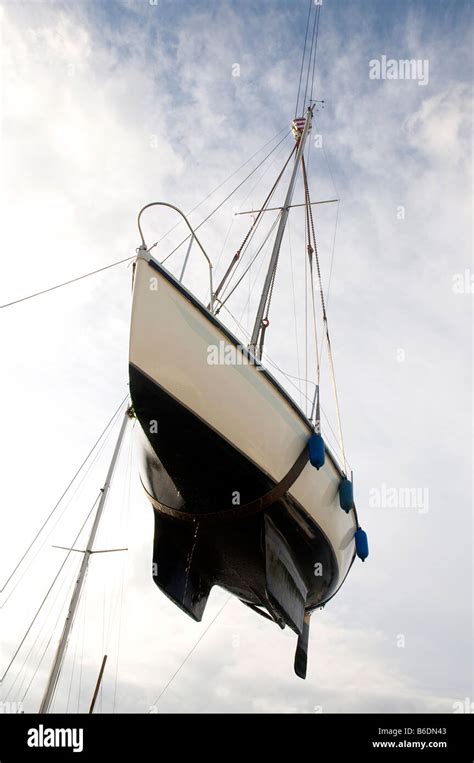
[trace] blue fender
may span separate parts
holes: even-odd
[[[309,458],[311,465],[317,469],[319,469],[325,464],[325,447],[323,439],[321,435],[315,432],[310,438],[308,442]]]
[[[368,557],[369,553],[368,542],[368,538],[366,533],[360,526],[355,533],[354,537],[356,548],[356,553],[359,558],[363,561]]]
[[[343,478],[340,483],[339,488],[339,500],[341,509],[348,513],[355,508],[354,502],[353,491],[353,485],[351,481],[347,478]]]

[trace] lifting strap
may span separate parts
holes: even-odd
[[[304,449],[286,475],[264,495],[246,504],[239,506],[235,506],[214,512],[194,512],[173,509],[159,502],[144,488],[146,494],[155,509],[161,513],[175,519],[191,522],[211,522],[225,520],[236,520],[259,513],[270,507],[277,501],[281,499],[301,474],[309,459],[309,451],[306,444]]]

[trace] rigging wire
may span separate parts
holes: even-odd
[[[46,602],[68,559],[83,530],[99,501],[101,496],[102,492],[100,491],[84,522],[72,543],[68,552],[42,601],[19,644],[12,657],[6,669],[0,679],[1,684],[9,671],[32,628],[38,616]]]
[[[70,548],[68,553],[61,566],[40,607],[36,613],[26,633],[13,658],[12,662],[15,658],[22,646],[31,630],[33,625],[46,602],[60,574],[69,558],[71,552],[74,548]],[[42,629],[44,622],[40,629],[21,667],[18,672],[16,677],[10,687],[9,692],[10,693],[14,685],[18,679],[25,666],[25,665],[41,635]],[[26,693],[28,692],[31,685],[31,683],[39,668],[45,655],[54,632],[53,630],[47,644],[39,663],[27,688]],[[75,539],[72,545],[75,546],[93,510],[96,505],[101,493],[99,495],[84,522],[81,529]],[[96,443],[94,447],[96,446],[118,414],[123,406],[122,403],[120,407],[119,407]],[[74,666],[75,656],[74,658],[68,695],[68,707],[69,705],[71,688],[74,672]],[[51,612],[63,588],[64,584],[63,582],[55,597],[52,605],[49,611]],[[96,455],[95,460],[102,450],[108,438],[107,437]],[[1,682],[8,672],[12,663],[10,663],[10,665],[1,680]],[[58,622],[62,612],[62,608],[58,616]],[[23,686],[26,676],[26,674],[22,682],[21,686]],[[72,582],[76,583],[76,574]],[[127,401],[128,395],[127,395],[123,402]],[[93,451],[93,449],[92,449],[89,454],[88,458]],[[76,644],[75,654],[77,651],[77,642]],[[80,606],[83,604],[81,599]],[[85,616],[85,607],[84,609],[84,618]]]
[[[226,250],[227,242],[230,236],[233,227],[235,223],[235,215],[232,215],[230,221],[220,252],[218,256],[214,267],[217,268],[223,255],[225,250]]]
[[[159,701],[176,677],[180,671],[191,655],[195,650],[206,634],[222,612],[232,597],[230,594],[222,606],[206,628],[202,633],[196,642],[178,668],[175,672],[171,677],[151,707],[156,707]]]
[[[122,603],[123,597],[125,571],[126,563],[128,556],[124,555],[120,563],[120,570],[119,574],[111,573],[113,580],[113,586],[107,590],[108,601],[108,605],[105,609],[104,614],[103,640],[102,653],[104,655],[110,653],[112,636],[114,632],[114,626],[119,608],[119,602]],[[133,426],[129,428],[128,447],[128,453],[121,459],[125,461],[125,469],[120,514],[116,525],[120,532],[124,532],[125,518],[128,514],[126,507],[129,511],[130,506],[132,455],[132,447],[133,443],[132,436]],[[103,681],[101,681],[101,696],[100,711],[102,714],[103,706],[103,693],[102,689],[105,685],[105,676]],[[118,625],[119,630],[118,635],[120,641],[121,616]],[[115,687],[117,682],[117,665],[115,671]],[[104,601],[105,599],[105,588],[104,590]],[[110,668],[107,674],[110,675]],[[133,425],[137,422],[133,421]]]
[[[90,276],[134,259],[134,257],[130,257],[107,266],[83,275],[79,277],[42,291],[36,293],[5,305],[1,305],[0,308],[4,308],[32,298],[41,295],[88,277]],[[319,7],[318,7],[316,16],[314,21],[313,32],[310,55],[306,80],[305,95],[305,101],[307,92],[311,62],[312,60],[312,66],[313,72],[311,82],[311,99],[312,99],[316,58],[317,36],[319,28]],[[158,697],[155,703],[156,705],[160,699],[169,687],[184,665],[207,632],[224,609],[231,597],[229,596],[222,607],[218,612],[207,628],[205,630],[179,667],[177,671],[175,672]],[[18,565],[19,566],[43,529],[56,509],[60,502],[79,473],[79,471],[75,476],[58,503],[55,507],[35,538],[25,554],[20,561]],[[254,173],[252,172],[222,203],[218,205],[214,211],[204,219],[196,229],[200,228],[235,192]],[[314,287],[312,261],[310,256],[309,262],[310,266],[311,284],[311,294],[313,305],[314,328],[316,332],[316,324],[314,304]],[[274,271],[266,309],[267,313],[270,306],[276,274],[276,266]],[[110,630],[108,633],[107,639],[109,638],[115,617],[117,602],[114,607],[114,614],[112,618],[112,605],[109,614],[110,619],[109,624]],[[319,264],[317,258],[317,250],[316,252],[316,260],[318,269],[318,273],[321,289],[321,294],[323,309],[323,314],[325,314],[324,294],[322,290],[321,279],[319,269]],[[334,370],[332,360],[329,336],[327,325],[327,317],[325,317],[328,346],[328,350],[330,357],[333,375],[334,375]],[[317,333],[316,336],[316,346],[317,366],[317,370],[318,386],[319,384],[319,376],[320,372],[319,363],[318,346]],[[297,107],[298,105],[302,79],[302,75],[305,53],[303,53],[302,69],[300,75],[300,85],[298,91]],[[104,603],[103,622],[103,640],[105,643],[105,630],[106,632],[105,623],[105,605]],[[312,232],[315,249],[316,251],[316,240],[314,232],[314,224],[312,218],[311,220]],[[181,244],[167,256],[163,262],[171,256],[182,244]],[[242,279],[241,278],[226,299],[231,296],[231,295]],[[308,243],[311,239],[311,233],[309,230],[309,221],[308,223]],[[251,236],[248,240],[244,240],[244,245],[248,246],[251,240]],[[251,267],[259,252],[258,252],[252,260],[249,267]],[[1,590],[2,592],[11,579],[11,576],[7,581],[5,585]],[[309,22],[309,15],[306,32],[306,36],[308,34]],[[251,232],[256,226],[256,220],[252,227]],[[151,248],[157,245],[160,241],[156,241]],[[248,273],[249,268],[246,269],[243,277]],[[334,235],[333,253],[334,255],[335,237]],[[341,433],[341,445],[343,449],[342,436],[342,430]],[[52,634],[47,644],[47,648],[52,638]],[[210,193],[202,203],[208,199],[211,194]],[[39,667],[39,664],[33,676],[33,679]],[[102,685],[101,687],[101,702],[102,700]],[[337,398],[337,392],[336,395],[336,403],[338,407]],[[31,684],[31,680],[27,690],[27,693]],[[114,695],[114,708],[115,706],[115,693]],[[332,259],[331,261],[331,273],[332,271]],[[311,10],[311,0],[310,1],[310,12]],[[313,53],[313,43],[314,45],[314,56]],[[14,570],[13,575],[16,571],[18,567]],[[270,154],[263,160],[264,162]],[[337,227],[337,217],[336,219],[336,229]],[[85,463],[80,466],[80,470]],[[183,242],[189,239],[189,235],[188,237]],[[69,694],[68,696],[68,705],[69,703]],[[225,306],[223,302],[221,306]],[[97,442],[93,449],[97,446]],[[123,592],[123,584],[122,586],[122,594]],[[281,144],[281,141],[276,148]],[[66,559],[69,557],[69,552]],[[260,210],[259,215],[262,214]],[[344,463],[345,461],[345,454],[344,456]],[[306,39],[305,41],[305,47],[306,45]],[[167,234],[162,238],[165,238]],[[292,272],[292,278],[293,276],[293,270]],[[327,292],[327,298],[329,295]],[[298,368],[298,374],[299,372],[299,366]],[[72,681],[72,675],[71,677],[71,683]],[[224,182],[220,187],[227,181]]]
[[[88,593],[89,591],[88,586],[85,586],[83,590],[84,596],[84,603],[83,618],[82,627],[81,650],[81,657],[79,665],[80,666],[79,673],[79,679],[78,686],[77,699],[76,714],[78,714],[80,709],[80,703],[82,691],[82,679],[83,671],[84,655],[85,637],[87,622],[87,616],[86,618],[87,608]]]
[[[311,83],[311,87],[310,100],[313,101],[313,95],[315,75],[317,48],[319,32],[320,14],[321,6],[319,5],[317,9],[317,23],[316,27],[314,48],[313,65]]]
[[[307,19],[305,37],[300,71],[295,114],[295,118],[297,118],[299,111],[300,96],[302,87],[303,78],[305,75],[305,88],[300,111],[304,111],[308,93],[310,97],[310,104],[313,100],[314,84],[315,76],[317,48],[319,32],[321,5],[318,4],[315,11],[310,40],[308,35],[311,22],[311,17],[314,0],[309,0],[308,14]]]
[[[298,114],[299,101],[301,88],[306,50],[307,41],[309,28],[311,12],[313,3],[313,0],[309,0],[309,4],[307,22],[306,26],[305,39],[303,48],[303,52],[300,71],[298,90],[295,111],[295,119],[297,118]],[[303,109],[304,107],[304,101],[303,103]]]
[[[259,248],[244,272],[228,294],[227,294],[223,300],[219,300],[220,304],[215,313],[216,316],[223,305],[227,302],[230,297],[234,292],[241,282],[259,255],[268,241],[275,228],[279,222],[282,212],[280,211]],[[231,282],[230,280],[225,288],[229,288]]]
[[[341,418],[337,389],[331,343],[330,339],[326,308],[319,261],[312,209],[310,201],[310,196],[305,162],[303,157],[302,161],[303,165],[303,175],[305,187],[305,193],[308,199],[308,203],[309,217],[311,226],[312,244],[314,248],[314,255],[317,271],[322,310],[323,322],[325,332],[329,363],[335,401],[341,449],[345,473],[347,473],[347,469]]]
[[[119,575],[116,574],[116,567],[111,568],[105,577],[99,570],[97,574],[102,578],[103,588],[96,587],[97,606],[102,606],[101,625],[97,617],[96,633],[101,630],[101,655],[108,655],[119,598],[123,596],[125,567],[128,557],[125,553],[121,563],[110,561],[108,565],[120,564]],[[133,440],[132,433],[136,421],[134,420],[132,425],[128,428],[117,465],[125,465],[123,487],[120,491],[121,496],[119,516],[114,520],[109,517],[108,521],[112,523],[114,531],[122,533],[124,528],[125,507],[130,510],[131,469]],[[83,679],[84,651],[90,648],[86,639],[86,617],[88,596],[90,596],[89,588],[85,587],[83,592],[84,598],[83,619],[81,633],[81,652],[79,670],[79,678],[77,696],[77,712],[79,712],[82,696],[82,689],[87,687]],[[100,682],[99,700],[96,705],[96,712],[103,713],[104,694],[106,681],[109,671],[104,676],[104,680]],[[111,494],[111,501],[118,501],[117,490]],[[107,521],[105,526],[102,522],[102,534],[107,531]],[[125,456],[125,441],[128,452]],[[86,572],[90,576],[90,569]],[[124,548],[115,550],[128,550]]]
[[[56,593],[41,626],[40,626],[31,646],[16,674],[7,692],[1,701],[6,702],[10,696],[17,682],[25,668],[31,656],[43,633],[43,627],[51,615],[68,579],[66,574]],[[58,618],[58,621],[68,594],[72,586],[71,580],[66,591],[66,595],[61,605]],[[21,695],[22,688],[27,678],[27,670],[17,690],[17,695]],[[71,564],[68,573],[73,569],[75,560],[71,558]],[[23,701],[24,697],[19,701]]]
[[[305,412],[307,416],[308,385],[308,259],[305,255],[304,262],[305,262],[304,275],[304,292],[305,330],[305,370],[304,375],[306,380],[305,389]],[[308,234],[307,227],[305,224],[305,250],[308,245]]]
[[[0,305],[0,310],[29,300],[48,293],[81,280],[128,262],[135,259],[135,255],[133,255],[110,264],[101,268],[94,270],[72,279],[66,281],[43,290],[36,292],[24,297],[17,299],[5,304]]]
[[[316,383],[307,378],[293,375],[283,369],[268,355],[266,350],[262,359],[266,365],[271,366],[282,375],[291,386],[304,397],[306,403],[312,403],[312,399],[307,395],[295,384],[293,380],[300,382],[306,382],[316,388]],[[342,455],[340,451],[340,445],[337,434],[335,433],[330,421],[322,405],[320,411],[326,421],[328,431],[326,435],[330,432],[334,439],[332,442],[328,436],[328,441],[333,449],[334,453],[338,453],[342,463]],[[241,323],[225,304],[223,306],[244,336],[249,341],[250,339],[250,333]],[[349,461],[347,461],[347,467],[351,468]],[[300,406],[302,413],[304,408]]]
[[[79,603],[76,622],[79,622],[79,627],[75,628],[74,641],[75,642],[71,670],[68,692],[66,707],[66,714],[68,714],[69,710],[72,689],[76,667],[76,661],[81,629],[81,624],[83,623],[84,609],[84,604],[85,598],[81,597],[81,601]]]
[[[318,343],[318,336],[316,314],[315,296],[314,275],[312,263],[310,260],[310,278],[311,300],[314,335],[316,363],[316,370],[317,386],[314,410],[311,411],[311,419],[314,414],[317,431],[320,432],[320,369],[321,369],[319,348]]]
[[[336,212],[336,219],[335,221],[331,256],[327,290],[326,291],[326,307],[329,303],[330,289],[332,277],[334,260],[336,242],[339,212],[340,207],[338,201]]]
[[[281,248],[279,249],[274,265],[269,291],[268,293],[264,311],[264,317],[262,321],[263,329],[260,334],[258,349],[258,356],[261,357],[263,349],[265,334],[265,330],[269,323],[268,319],[274,288],[276,277],[277,269],[279,261]]]
[[[330,293],[335,255],[336,242],[340,207],[340,201],[341,201],[338,189],[331,166],[328,155],[323,144],[322,146],[323,154],[335,192],[337,204],[332,245],[327,288],[326,289],[326,309],[328,308]],[[323,347],[325,336],[323,331],[321,338],[319,350],[320,368],[321,369],[324,362]],[[310,145],[307,163],[309,164],[311,144]]]
[[[312,256],[314,252],[311,242],[310,216],[309,212],[311,203],[309,195],[309,188],[305,181],[305,202],[306,200],[305,217],[308,262],[309,268],[309,285],[311,293],[311,300],[312,318],[315,346],[316,374],[316,385],[314,411],[312,409],[310,417],[313,418],[313,412],[315,416],[316,431],[320,433],[320,362],[317,326],[315,298],[314,277]]]
[[[121,579],[120,591],[118,603],[118,622],[117,629],[118,633],[117,638],[115,667],[113,697],[112,713],[115,713],[116,702],[117,698],[118,678],[119,664],[121,645],[123,607],[125,579],[125,574],[128,556],[124,556],[122,560]],[[121,512],[124,514],[123,525],[127,524],[127,529],[130,518],[131,492],[131,480],[133,459],[132,436],[130,438],[128,466],[129,479],[127,483],[127,494],[124,503],[126,510]],[[132,433],[135,424],[134,420],[132,427]]]
[[[238,249],[239,253],[243,254],[245,249],[247,248],[254,234],[264,212],[267,208],[277,188],[279,183],[282,178],[291,159],[296,150],[296,144],[290,153],[269,193],[264,201],[262,206],[258,211],[249,231]]]
[[[265,353],[264,359],[266,363],[272,366],[293,386],[296,391],[300,390],[292,380],[302,381],[306,381],[310,384],[316,387],[315,383],[310,380],[294,376],[284,370],[273,360]],[[334,448],[334,452],[338,453],[342,462],[342,454],[340,451],[340,443],[338,443],[338,437],[333,428],[329,419],[322,406],[321,407],[321,412],[326,421],[328,429],[334,438],[334,440],[330,445]],[[310,397],[306,395],[305,398],[307,403],[313,403]],[[346,460],[347,465],[350,470],[350,463]]]
[[[225,304],[224,305],[229,313],[240,328],[245,311],[247,310],[247,323],[249,322],[250,306],[250,302],[253,291],[258,280],[267,255],[270,244],[269,238],[267,235],[267,242],[263,256],[260,262],[260,265],[253,282],[251,280],[251,269],[253,265],[253,261],[249,266],[247,270],[249,275],[249,290],[246,301],[243,307],[240,315],[238,321],[235,318]],[[250,330],[245,330],[244,333],[250,340]]]
[[[188,217],[201,206],[213,195],[248,164],[262,151],[276,139],[280,137],[283,132],[285,132],[285,138],[288,134],[288,130],[286,126],[268,141],[236,170],[216,187],[200,202],[188,212],[186,213],[186,217]],[[167,232],[151,246],[149,252],[162,241],[182,223],[181,219],[167,231]]]
[[[307,70],[305,90],[303,104],[303,109],[306,102],[308,88],[310,81],[310,76],[312,63],[313,51],[315,43],[315,37],[316,23],[319,16],[320,7],[319,5],[316,9],[313,26],[313,30],[311,40],[311,45],[309,58]],[[312,90],[313,82],[311,84],[311,88],[310,93]]]
[[[294,274],[293,255],[291,235],[291,214],[288,219],[288,231],[289,253],[292,289],[295,336],[295,341],[297,361],[297,368],[298,376],[301,376],[300,363],[299,338],[298,333],[298,326],[296,306],[296,296]],[[299,392],[300,398],[300,407],[302,407],[302,393],[300,388]]]
[[[22,704],[26,698],[28,694],[35,677],[43,661],[52,640],[53,636],[65,607],[66,603],[75,583],[75,577],[73,577],[73,581],[68,588],[57,618],[53,628],[50,632],[50,634],[43,651],[38,664],[29,682],[25,692],[21,699]]]
[[[335,226],[332,247],[328,285],[326,295],[326,304],[328,304],[333,270],[337,232],[340,207],[340,198],[329,158],[323,143],[322,147],[323,153],[333,186],[336,192],[337,200],[338,198],[337,204]]]
[[[217,298],[226,281],[231,274],[233,269],[237,269],[249,245],[252,240],[261,221],[263,214],[268,206],[291,159],[296,150],[296,143],[290,154],[258,213],[253,222],[242,243],[238,248],[231,261],[214,294],[214,298]]]
[[[282,139],[249,174],[242,182],[217,205],[193,230],[195,232],[201,228],[249,179],[277,149],[286,139],[289,134],[288,130]],[[183,239],[161,262],[161,265],[168,260],[182,245],[188,241],[192,234],[190,234]],[[158,240],[150,247],[148,251],[151,251],[159,242]]]
[[[63,287],[118,266],[122,264],[131,262],[137,257],[134,255],[129,257],[116,261],[106,266],[99,268],[40,291],[31,294],[4,304],[0,306],[0,310],[29,300],[48,293]],[[281,130],[268,141],[245,162],[215,188],[198,204],[191,210],[190,214],[197,209],[251,161],[256,156],[262,151],[285,131],[285,136],[276,147],[286,138],[289,133],[286,127]],[[161,239],[154,244],[152,248],[169,235],[182,221],[178,221]]]
[[[312,254],[309,209],[311,205],[311,200],[306,193],[306,186],[305,189],[305,217],[307,229],[307,237],[309,273],[309,283],[311,294],[311,305],[313,329],[315,344],[316,376],[315,399],[314,412],[312,407],[310,410],[310,418],[313,419],[313,413],[316,414],[315,419],[316,431],[320,432],[321,428],[320,415],[320,355],[318,345],[318,338],[316,312],[314,282],[314,276],[312,262]],[[309,140],[307,148],[307,164],[309,168],[311,156],[312,142]],[[313,72],[312,87],[314,82],[314,65]]]
[[[328,280],[328,284],[326,290],[326,309],[329,304],[330,292],[335,254],[336,241],[338,224],[339,212],[339,202],[338,200],[334,229],[332,247],[330,262],[330,266]],[[321,367],[323,362],[324,357],[322,354],[322,348],[324,341],[324,333],[321,338],[320,349]]]
[[[280,156],[281,152],[274,157],[274,158],[264,170],[253,186],[246,195],[238,206],[239,212],[233,214],[222,246],[219,254],[214,265],[216,270],[226,249],[227,242],[229,238],[232,229],[235,223],[236,216],[243,214],[241,211],[243,206],[256,190],[261,183],[263,179],[275,164]],[[179,225],[180,221],[176,224]]]
[[[4,591],[14,576],[42,532],[70,489],[101,440],[118,415],[124,404],[128,398],[128,393],[120,404],[102,432],[70,481],[53,508],[47,517],[24,553],[13,569],[0,589],[0,594]]]
[[[264,178],[274,166],[278,160],[282,158],[283,154],[283,148],[287,149],[282,143],[281,145],[283,146],[282,150],[275,154],[274,158],[269,163],[262,172],[248,192],[239,204],[239,214],[242,209],[242,207],[253,194],[254,194]]]
[[[260,185],[263,179],[269,172],[280,158],[284,151],[282,151],[277,154],[269,164],[263,171],[255,183],[239,204],[239,212],[232,215],[232,221],[223,246],[214,266],[217,269],[219,263],[224,252],[227,241],[229,236],[230,230],[234,224],[236,216],[243,214],[241,210],[248,200]]]
[[[38,548],[21,573],[0,606],[0,610],[6,605],[18,587],[39,554],[44,547],[48,539],[61,521],[74,500],[79,493],[84,483],[98,459],[102,454],[113,429],[109,429],[109,431],[84,472],[80,480],[62,511],[42,541]]]

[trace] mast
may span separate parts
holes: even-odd
[[[45,692],[39,710],[40,715],[49,712],[64,658],[70,633],[73,625],[83,586],[88,568],[90,557],[93,552],[93,546],[105,505],[116,464],[129,418],[129,408],[125,413],[105,482],[101,491],[101,495],[98,507],[83,559],[71,599],[63,629]]]
[[[297,176],[305,146],[307,137],[311,129],[314,106],[309,106],[306,113],[306,119],[303,131],[300,137],[294,166],[282,212],[263,289],[256,317],[250,342],[249,349],[256,359],[260,359],[263,346],[264,335],[266,327],[264,323],[264,314],[269,294],[274,277],[283,238],[289,214],[289,210],[292,203]]]

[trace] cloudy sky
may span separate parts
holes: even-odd
[[[202,623],[193,623],[158,592],[151,579],[153,513],[139,489],[132,431],[127,437],[97,548],[128,547],[128,552],[94,556],[58,692],[54,710],[87,711],[103,653],[109,657],[98,711],[156,712],[451,712],[455,703],[472,697],[472,467],[471,52],[472,15],[470,3],[459,0],[324,0],[319,37],[316,97],[325,101],[313,131],[322,136],[322,148],[312,147],[313,198],[340,198],[340,204],[316,208],[326,289],[336,232],[329,309],[347,452],[353,469],[359,518],[369,535],[370,560],[356,564],[336,599],[313,617],[308,677],[303,683],[292,674],[295,636],[264,621],[215,588]],[[196,225],[257,162],[293,119],[308,0],[157,0],[113,0],[69,3],[14,0],[1,5],[1,305],[134,254],[137,245],[136,214],[150,200],[166,200],[189,211],[255,153],[252,163],[190,216]],[[127,263],[61,290],[0,310],[2,345],[2,487],[0,587],[127,392],[127,353],[131,271]],[[0,595],[0,669],[3,674],[66,553],[51,545],[71,545],[102,483],[118,424],[53,531],[42,534],[33,559]],[[1,686],[0,701],[23,700],[26,712],[37,710],[67,599],[81,557],[71,554],[63,573]],[[201,231],[204,244],[222,269],[245,233],[245,220],[232,214],[260,202],[291,147],[291,138],[275,152],[275,162]],[[287,278],[281,277],[269,350],[295,371],[293,311]],[[424,81],[369,78],[370,60],[419,59],[428,75]],[[145,220],[148,244],[164,235],[174,221],[165,215]],[[302,242],[295,213],[291,230],[296,267]],[[162,259],[183,231],[175,231],[154,252]],[[244,300],[235,304],[245,328],[252,314]],[[416,489],[419,500],[402,506],[403,488]]]

